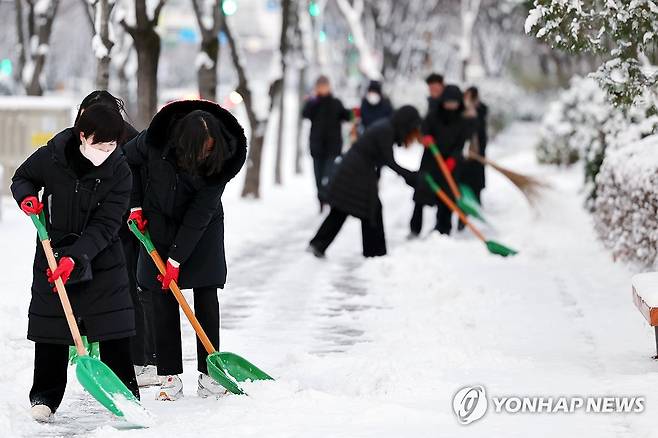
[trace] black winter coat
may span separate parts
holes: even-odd
[[[410,129],[397,127],[392,117],[376,122],[356,141],[345,155],[341,158],[335,174],[329,183],[327,200],[332,207],[351,215],[362,219],[372,221],[376,220],[380,203],[378,193],[379,170],[384,164],[404,178],[408,185],[415,186],[417,174],[402,167],[395,162],[393,152],[393,145],[402,143]]]
[[[381,119],[392,117],[393,112],[393,108],[389,99],[384,97],[381,100],[377,105],[373,105],[364,97],[361,103],[361,123],[363,128],[366,129],[375,122]]]
[[[226,183],[238,173],[246,160],[246,140],[243,129],[235,118],[227,111],[214,102],[196,100],[172,102],[157,113],[148,128],[123,148],[133,171],[135,181],[131,203],[132,207],[141,206],[154,244],[164,261],[169,257],[181,263],[179,285],[183,288],[208,287],[224,287],[227,274],[224,245],[224,214],[221,199]],[[227,159],[220,173],[209,177],[191,176],[178,168],[174,145],[170,136],[178,120],[194,110],[203,110],[215,115],[222,126],[228,148],[226,152]],[[160,287],[156,279],[158,272],[149,255],[142,247],[138,264],[137,280],[141,286],[152,290]]]
[[[69,128],[61,132],[30,156],[15,172],[11,188],[15,200],[19,203],[30,194],[36,196],[42,188],[46,227],[58,256],[71,256],[75,262],[75,268],[67,285],[68,296],[82,332],[92,341],[129,337],[135,334],[133,307],[128,287],[128,279],[123,251],[118,235],[124,213],[128,207],[132,180],[130,170],[119,147],[100,167],[95,167],[79,153],[79,141],[74,134],[73,129]],[[58,295],[53,292],[45,273],[48,266],[42,246],[38,241],[33,268],[32,296],[29,311],[28,339],[38,342],[72,344],[72,339]],[[89,281],[79,281],[90,276]]]
[[[343,103],[332,95],[314,97],[305,103],[302,113],[303,117],[311,121],[310,140],[310,148],[311,156],[315,158],[331,158],[340,155],[342,150],[342,122],[351,120],[351,111],[344,108]]]
[[[444,160],[450,157],[456,159],[457,165],[453,173],[454,179],[459,180],[463,159],[463,149],[466,141],[472,133],[472,126],[462,115],[464,109],[461,93],[457,87],[449,85],[445,90],[440,101],[432,103],[423,124],[423,134],[433,136]],[[423,174],[429,173],[443,190],[452,198],[453,194],[431,151],[427,147],[423,153],[420,165],[418,181],[414,195],[414,202],[424,205],[439,205],[440,201],[424,179]],[[442,108],[442,99],[449,100],[458,100],[462,103],[459,109],[454,111],[447,111]]]

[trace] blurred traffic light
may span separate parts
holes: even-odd
[[[7,58],[0,60],[0,74],[6,76],[11,76],[13,72],[13,65],[11,60]]]
[[[236,0],[223,0],[222,3],[222,9],[223,13],[227,16],[230,16],[236,13],[238,7],[237,2]]]
[[[311,1],[309,5],[309,13],[312,17],[316,17],[320,15],[320,8],[316,1]]]

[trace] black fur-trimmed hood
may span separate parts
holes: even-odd
[[[237,120],[230,112],[214,102],[206,100],[181,100],[172,102],[164,106],[153,118],[146,132],[146,142],[152,147],[163,149],[168,146],[176,122],[191,112],[198,110],[205,111],[215,116],[219,122],[228,148],[226,152],[227,159],[221,171],[221,180],[227,181],[233,178],[240,171],[246,159],[247,143],[244,130]]]

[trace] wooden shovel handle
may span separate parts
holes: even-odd
[[[64,284],[60,278],[55,280],[55,284],[65,315],[66,319],[74,341],[78,356],[86,356],[87,352],[84,346],[80,332],[72,310],[72,309]],[[57,262],[52,249],[49,238],[41,241],[51,272],[54,272],[57,268]]]
[[[484,235],[469,221],[467,217],[457,206],[444,192],[440,190],[436,190],[435,193],[444,204],[459,216],[460,220],[475,234],[477,238],[486,243],[486,239]]]
[[[176,282],[172,280],[169,285],[170,289],[195,331],[208,354],[216,353],[216,350],[207,336],[178,286]],[[159,271],[163,276],[166,272],[166,268],[164,263],[156,250],[154,249],[149,253]]]
[[[440,152],[436,146],[433,150],[433,154],[437,163],[445,178],[455,198],[458,199],[462,196],[461,195],[457,185]]]

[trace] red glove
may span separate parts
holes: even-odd
[[[169,286],[172,280],[178,283],[179,272],[179,268],[180,264],[170,258],[167,262],[166,269],[164,276],[160,274],[156,277],[162,284],[162,290],[169,290]]]
[[[455,159],[452,157],[448,157],[445,161],[445,163],[448,169],[451,173],[453,173],[457,163]]]
[[[135,222],[140,232],[145,233],[148,222],[143,216],[143,212],[141,207],[137,207],[132,209],[128,218],[128,220],[131,220]]]
[[[48,268],[46,271],[49,283],[54,284],[56,279],[61,278],[62,282],[65,284],[69,278],[74,268],[75,263],[73,259],[69,257],[62,257],[59,261],[58,265],[55,271],[53,272]],[[53,291],[57,292],[56,287],[53,287]]]
[[[355,119],[361,118],[361,111],[360,107],[356,107],[352,110],[354,120]]]
[[[43,209],[44,205],[40,202],[36,196],[26,196],[22,201],[20,205],[21,210],[26,214],[29,215],[35,214],[36,215],[40,214]]]
[[[430,145],[435,143],[435,140],[433,136],[429,135],[424,135],[426,136],[423,136],[421,141],[424,146],[429,147]]]

